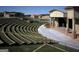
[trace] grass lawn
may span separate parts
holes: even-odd
[[[9,49],[10,52],[31,52],[35,49],[39,47],[41,44],[33,45],[35,44],[31,44],[29,45],[20,45],[8,46],[0,46],[0,49]]]
[[[64,52],[60,50],[50,46],[46,45],[45,46],[35,52]]]
[[[19,45],[7,46],[8,45],[4,46],[5,45],[2,46],[1,44],[0,49],[8,49],[10,53],[11,52],[31,52],[38,48],[42,45],[44,44],[31,44],[29,45]],[[41,48],[35,51],[38,52],[65,52],[61,50],[59,50],[62,49],[67,51],[70,52],[79,52],[79,50],[74,49],[69,47],[58,44],[51,44],[47,45],[46,45]],[[53,48],[52,46],[56,46],[56,47],[61,48],[59,49],[58,49],[54,47]],[[50,45],[51,45],[52,45],[51,47]]]

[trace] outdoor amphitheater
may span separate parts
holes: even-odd
[[[42,36],[42,35],[38,33],[38,29],[41,25],[46,24],[45,22],[35,21],[30,22],[26,22],[26,20],[22,20],[19,18],[1,18],[0,21],[0,51],[15,52],[68,52],[79,51],[79,50],[68,47],[63,45],[59,44],[59,42],[57,42],[54,40],[52,40]]]

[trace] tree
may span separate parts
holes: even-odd
[[[4,15],[1,11],[0,13],[0,17],[3,17]]]
[[[24,13],[16,12],[15,11],[15,16],[18,17],[24,17]]]

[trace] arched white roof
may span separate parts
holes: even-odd
[[[58,10],[53,10],[49,11],[50,13],[50,17],[65,17],[65,15],[66,13],[62,11]]]

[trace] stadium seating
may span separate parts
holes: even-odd
[[[44,37],[37,33],[39,32],[37,30],[42,23],[28,23],[22,20],[20,20],[16,18],[8,18],[6,19],[0,19],[1,22],[0,27],[0,34],[1,32],[0,37],[1,37],[0,44],[7,43],[8,45],[19,44],[19,45],[26,44],[38,44],[36,43],[41,44],[48,42],[46,43],[51,43],[55,42],[51,40]],[[6,22],[5,23],[5,21],[6,21]],[[2,24],[3,24],[3,25],[2,26]]]
[[[10,45],[14,44],[15,42],[8,37],[4,31],[4,29],[6,26],[6,24],[1,27],[0,35],[2,39],[4,42],[9,44]]]

